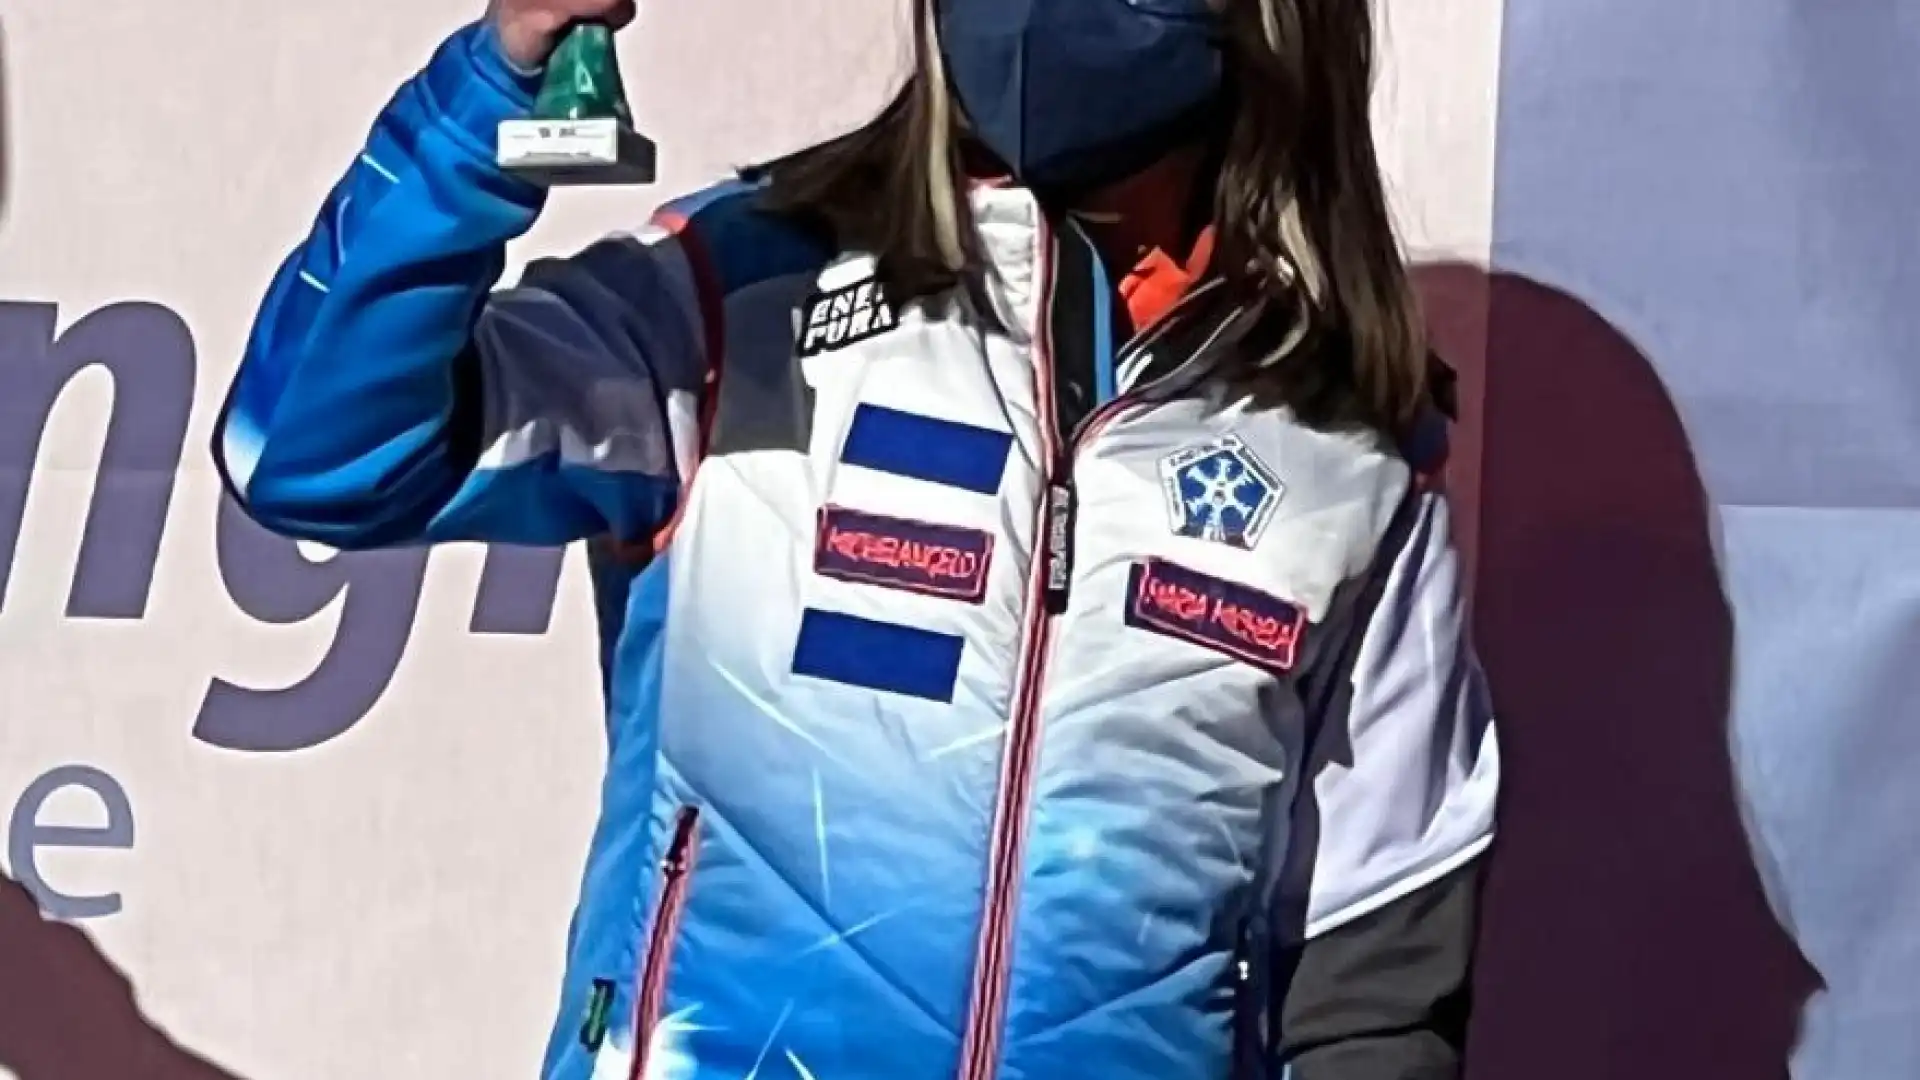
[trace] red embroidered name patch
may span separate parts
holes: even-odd
[[[819,513],[814,568],[822,576],[976,603],[984,599],[994,537],[983,531],[868,514],[839,507],[826,507]]]
[[[1155,559],[1133,564],[1125,616],[1127,624],[1207,647],[1278,675],[1293,669],[1307,616],[1299,606],[1243,585],[1194,572],[1167,561]]]

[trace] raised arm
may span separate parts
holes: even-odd
[[[600,533],[639,539],[668,517],[679,485],[669,416],[699,394],[707,366],[701,302],[685,241],[667,214],[638,234],[607,239],[568,259],[533,263],[517,288],[492,292],[505,264],[505,244],[533,226],[545,192],[496,168],[492,142],[499,121],[529,111],[539,79],[508,61],[491,26],[482,23],[455,34],[385,108],[355,163],[328,197],[309,237],[283,262],[264,301],[216,429],[213,452],[231,493],[255,520],[274,531],[347,549],[450,540],[556,544]]]

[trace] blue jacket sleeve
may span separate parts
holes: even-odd
[[[533,262],[517,288],[494,292],[509,241],[531,228],[545,192],[495,167],[492,144],[499,121],[528,112],[537,81],[509,67],[488,30],[476,25],[451,38],[383,110],[359,159],[329,195],[309,238],[281,265],[262,307],[216,429],[213,454],[230,491],[254,520],[277,532],[346,549],[453,540],[555,545],[592,535],[642,538],[668,517],[679,488],[668,413],[700,389],[704,363],[699,296],[679,236],[663,227],[606,240],[569,259]]]

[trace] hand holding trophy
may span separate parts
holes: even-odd
[[[633,0],[496,0],[491,15],[507,58],[520,67],[545,66],[544,81],[531,116],[502,123],[498,135],[498,162],[503,168],[545,185],[636,184],[654,180],[655,145],[634,131],[613,41],[613,31],[634,18]]]

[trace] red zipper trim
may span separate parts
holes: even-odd
[[[635,1008],[634,1047],[628,1080],[642,1080],[650,1042],[664,1006],[666,985],[691,875],[699,854],[696,829],[700,811],[694,806],[682,806],[677,812],[669,845],[660,867],[661,880],[646,955],[639,973]]]
[[[967,1024],[960,1050],[960,1080],[993,1080],[1000,1056],[1016,894],[1021,873],[1031,799],[1031,776],[1039,745],[1040,725],[1039,707],[1051,645],[1053,614],[1048,607],[1048,574],[1054,553],[1046,532],[1052,527],[1056,501],[1064,491],[1071,500],[1072,460],[1080,444],[1138,395],[1121,394],[1089,414],[1064,447],[1057,425],[1052,364],[1052,307],[1055,272],[1052,231],[1043,222],[1040,233],[1042,241],[1041,349],[1037,350],[1037,407],[1048,469],[1036,517],[1033,564],[1030,573],[1021,679],[1006,740],[990,845],[988,881]]]
[[[998,1059],[1008,972],[1006,958],[1011,938],[1013,901],[1022,863],[1033,759],[1036,755],[1039,731],[1038,705],[1050,644],[1051,619],[1045,601],[1050,551],[1046,538],[1051,524],[1059,440],[1054,394],[1052,306],[1056,272],[1052,230],[1043,219],[1039,231],[1042,263],[1039,329],[1036,357],[1037,415],[1049,475],[1044,477],[1035,521],[1029,577],[1020,683],[1007,733],[992,828],[986,891],[967,1024],[960,1049],[960,1080],[991,1080]]]
[[[1003,1033],[1015,899],[1021,872],[1031,798],[1032,768],[1038,752],[1040,729],[1039,705],[1050,651],[1054,612],[1049,610],[1048,572],[1054,551],[1046,536],[1060,492],[1073,501],[1072,472],[1075,455],[1087,439],[1106,427],[1122,408],[1142,398],[1145,386],[1121,393],[1089,414],[1063,446],[1053,395],[1052,346],[1052,302],[1055,272],[1051,229],[1041,223],[1043,253],[1041,310],[1043,323],[1037,369],[1043,450],[1049,463],[1036,518],[1033,564],[1030,570],[1020,683],[1007,736],[992,828],[985,901],[967,1023],[960,1049],[959,1080],[995,1080]],[[1130,353],[1154,341],[1185,303],[1185,297],[1122,350]],[[1232,320],[1228,320],[1195,355],[1203,353]]]

